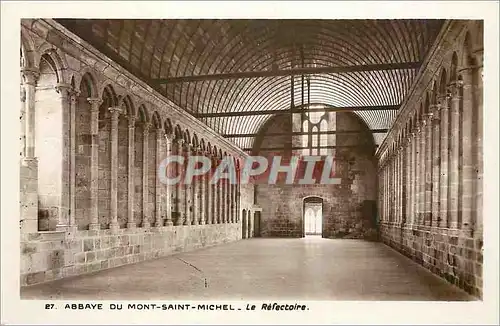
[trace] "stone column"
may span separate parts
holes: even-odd
[[[223,196],[225,209],[224,211],[225,213],[225,223],[230,223],[230,206],[229,187],[229,183],[230,183],[228,179],[224,179],[224,184],[223,182],[224,188],[224,198]]]
[[[222,223],[221,222],[221,215],[220,196],[220,181],[212,185],[213,186],[214,198],[214,219],[216,224]],[[219,162],[218,158],[216,156],[214,159],[214,166],[217,167]]]
[[[166,217],[166,221],[165,226],[173,226],[172,213],[172,204],[171,199],[174,189],[172,185],[165,185],[167,184],[161,186],[165,193],[162,196],[163,207],[165,212]],[[172,136],[167,134],[164,135],[165,141],[165,158],[168,157],[172,155]],[[167,175],[171,176],[171,165],[169,164],[166,169]],[[163,160],[164,158],[159,158]]]
[[[57,190],[59,194],[58,221],[56,226],[56,230],[66,231],[70,225],[70,218],[71,192],[71,174],[72,170],[71,161],[71,102],[72,86],[68,84],[58,84],[55,86],[56,92],[60,94],[61,106],[61,126],[55,127],[60,129],[61,142],[57,145],[61,146],[61,158],[60,184],[61,188]]]
[[[99,108],[103,101],[98,98],[88,98],[87,100],[91,106],[91,116],[90,120],[91,128],[91,146],[90,179],[90,219],[89,230],[95,231],[100,229],[98,203],[98,194],[99,172]]]
[[[394,223],[396,222],[397,204],[397,200],[396,179],[396,148],[394,148],[392,152],[391,159],[391,193],[392,197],[391,214],[391,222]]]
[[[192,217],[192,224],[195,225],[199,225],[200,215],[199,209],[200,209],[199,191],[200,183],[199,176],[195,176],[192,180],[192,184],[190,185],[191,189],[192,201],[191,199],[192,205],[191,215]],[[197,147],[193,146],[192,151],[192,155],[198,155],[199,147]]]
[[[421,177],[420,179],[421,173],[421,152],[420,147],[421,139],[421,134],[420,121],[417,121],[417,124],[414,133],[415,134],[414,138],[415,142],[414,147],[415,147],[414,154],[415,152],[414,159],[414,170],[415,170],[414,174],[415,178],[414,186],[415,192],[414,215],[413,224],[418,226],[420,222],[421,202]]]
[[[143,193],[142,199],[143,203],[142,204],[143,208],[142,217],[142,228],[148,228],[151,226],[150,221],[150,216],[148,198],[149,188],[148,172],[149,150],[149,130],[152,124],[148,122],[144,124],[143,139],[143,153],[142,186],[142,195]]]
[[[418,142],[417,133],[417,128],[414,128],[411,134],[411,218],[410,223],[412,226],[416,224],[417,218],[418,193],[417,184],[417,157],[418,159],[417,152],[417,146]]]
[[[463,89],[463,103],[461,112],[462,116],[460,129],[461,133],[461,143],[462,151],[460,154],[461,157],[462,177],[460,181],[462,186],[461,201],[459,209],[463,218],[461,220],[462,224],[460,227],[466,231],[472,231],[473,227],[472,215],[473,207],[473,197],[475,197],[474,190],[477,177],[476,175],[477,167],[474,166],[473,140],[473,117],[475,101],[474,100],[474,88],[472,74],[472,67],[463,71],[463,84],[461,85]]]
[[[475,142],[475,156],[476,172],[475,177],[476,181],[475,186],[475,197],[473,201],[475,214],[474,223],[474,231],[476,237],[482,237],[483,233],[483,218],[482,214],[483,206],[483,62],[484,58],[482,49],[473,52],[478,69],[476,77],[478,78],[474,82],[475,86],[474,99],[475,100],[474,111],[476,114],[475,120],[476,124],[475,127],[477,131]]]
[[[26,91],[24,83],[22,86],[21,84],[20,95],[21,106],[20,111],[20,157],[22,158],[26,157],[26,103]]]
[[[406,224],[406,217],[407,219],[406,209],[407,205],[406,196],[407,189],[406,184],[407,179],[406,178],[407,165],[406,164],[406,157],[407,143],[404,138],[401,141],[401,156],[400,160],[401,172],[401,190],[400,194],[401,202],[401,208],[400,213],[401,215],[400,222],[402,225]]]
[[[197,183],[198,191],[198,203],[199,207],[197,208],[199,225],[203,225],[206,224],[206,216],[207,218],[206,211],[206,181],[207,175],[206,173],[198,177]],[[199,147],[196,154],[201,157],[204,153]]]
[[[184,225],[191,225],[192,223],[192,217],[193,209],[192,207],[193,203],[193,199],[192,186],[190,183],[189,185],[182,182],[184,185],[185,200],[184,213],[185,218],[184,221]],[[189,154],[191,150],[191,145],[187,143],[185,143],[184,153],[185,161],[185,165],[189,158]]]
[[[136,116],[129,116],[128,119],[128,165],[127,169],[128,174],[127,179],[128,184],[127,201],[127,228],[132,229],[136,227],[136,223],[134,220],[134,201],[135,195],[134,174],[135,166],[134,168],[135,160],[135,128]]]
[[[434,228],[440,226],[440,159],[440,118],[441,120],[440,111],[440,104],[431,107],[432,113],[432,129],[433,127],[432,136],[432,161],[431,165],[432,169],[432,218],[431,224]]]
[[[448,97],[444,96],[439,98],[440,102],[440,117],[441,115],[440,124],[440,181],[439,179],[440,186],[440,220],[439,227],[444,228],[450,227],[450,222],[448,214],[448,181],[449,177],[448,173],[449,159],[449,118]]]
[[[209,173],[204,180],[205,187],[206,191],[206,223],[209,224],[213,224],[213,188],[211,184],[210,185],[210,181],[212,174],[212,166],[209,172]],[[211,155],[211,154],[208,150],[205,154],[210,160],[210,161],[211,166],[213,161]]]
[[[162,203],[162,197],[165,197],[165,187],[162,186],[158,173],[159,165],[163,158],[163,152],[162,154],[163,146],[163,136],[164,138],[163,131],[159,128],[155,130],[156,140],[156,162],[155,169],[156,167],[155,180],[155,226],[159,227],[163,226],[163,212],[165,211],[165,207]]]
[[[405,184],[406,190],[405,196],[406,194],[405,224],[411,224],[412,208],[412,163],[412,135],[407,133],[406,144],[406,159],[405,163],[406,169],[406,180]]]
[[[426,122],[425,131],[425,196],[425,206],[424,225],[431,226],[432,216],[432,117],[433,115],[431,111],[425,115]]]
[[[24,128],[25,136],[23,140],[24,145],[20,171],[23,186],[25,186],[25,190],[21,191],[20,198],[21,203],[20,212],[20,227],[22,233],[33,233],[38,231],[38,160],[35,156],[35,88],[39,74],[37,70],[24,68],[22,71],[24,92],[21,94],[25,112],[23,116]]]
[[[451,95],[450,102],[450,154],[449,177],[449,204],[450,228],[455,229],[459,227],[459,218],[458,214],[459,206],[459,171],[461,168],[459,165],[460,159],[459,155],[460,145],[460,103],[461,99],[460,92],[461,83],[457,82],[453,82],[450,86]]]
[[[399,146],[399,142],[398,140],[395,144],[394,161],[393,167],[394,185],[394,219],[395,224],[399,224],[400,195],[399,197],[400,188],[399,179],[400,174],[399,163],[400,150]]]
[[[77,229],[75,217],[76,213],[76,136],[76,114],[77,106],[76,108],[77,99],[80,93],[72,87],[69,90],[69,97],[70,101],[69,114],[70,112],[69,123],[70,130],[69,139],[70,146],[69,179],[69,209],[68,226],[73,229],[73,233]]]
[[[426,134],[427,120],[425,116],[422,117],[420,132],[420,147],[419,151],[420,155],[419,159],[420,171],[420,178],[419,176],[420,184],[420,199],[419,203],[420,203],[419,221],[418,225],[425,225],[426,203],[426,189],[425,191],[426,183]]]
[[[24,83],[26,102],[26,115],[25,119],[26,123],[26,158],[35,158],[35,130],[36,126],[35,121],[35,89],[39,74],[38,70],[25,68],[21,70],[24,78]]]
[[[405,215],[404,208],[405,208],[404,203],[404,184],[405,178],[404,180],[405,172],[404,174],[405,169],[404,164],[404,152],[405,154],[404,140],[402,139],[400,140],[399,149],[399,169],[398,167],[399,173],[399,224],[402,225],[404,220]]]
[[[175,207],[176,207],[177,218],[174,224],[178,226],[184,224],[185,216],[185,206],[186,208],[185,199],[185,193],[184,186],[183,182],[178,182],[175,187],[176,195],[176,203]],[[176,155],[183,156],[184,139],[176,139],[176,148],[177,146]],[[182,175],[183,171],[181,164],[177,164],[177,171],[176,175]]]
[[[110,228],[112,232],[118,232],[119,226],[117,216],[118,211],[117,208],[117,190],[118,168],[118,128],[119,116],[122,112],[121,108],[113,107],[108,109],[111,113],[111,128],[110,132],[111,136],[111,182],[110,197],[111,201],[110,206],[110,221]]]

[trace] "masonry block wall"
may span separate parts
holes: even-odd
[[[376,195],[376,162],[373,155],[375,150],[372,137],[366,126],[358,117],[351,113],[336,113],[336,148],[333,154],[335,159],[335,175],[341,179],[341,183],[336,185],[323,185],[319,184],[307,185],[287,185],[282,182],[278,184],[267,184],[267,180],[258,180],[256,184],[256,198],[258,205],[262,207],[260,236],[267,237],[304,237],[303,200],[308,197],[315,196],[323,199],[323,219],[322,236],[328,238],[360,238],[373,240],[377,238],[376,211],[367,211],[365,207],[374,206]],[[262,129],[254,148],[256,154],[266,156],[282,155],[289,158],[293,151],[287,150],[276,152],[259,149],[285,147],[290,145],[292,137],[288,136],[266,136],[267,133],[289,132],[291,128],[289,116],[279,115],[270,120]]]
[[[211,186],[208,175],[195,179],[192,184],[164,185],[157,170],[161,161],[170,155],[205,155],[216,164],[226,157],[238,163],[248,155],[158,93],[127,71],[51,19],[26,19],[21,22],[22,83],[21,88],[21,201],[20,205],[21,257],[21,285],[28,285],[140,261],[173,253],[237,240],[252,235],[243,231],[242,213],[250,215],[256,209],[253,185],[233,185],[223,180]],[[185,165],[167,168],[176,175],[184,176]]]
[[[482,100],[483,28],[482,21],[454,21],[441,34],[431,55],[424,64],[425,69],[417,80],[415,90],[406,101],[394,125],[377,154],[379,160],[378,175],[378,202],[381,236],[383,241],[447,280],[478,297],[482,296],[483,237],[482,196]]]

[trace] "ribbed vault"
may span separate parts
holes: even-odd
[[[158,79],[187,76],[221,74],[254,71],[278,71],[295,68],[338,67],[408,63],[418,63],[409,68],[314,74],[306,76],[310,81],[309,95],[311,103],[323,104],[331,107],[376,106],[399,105],[408,91],[418,71],[418,64],[422,62],[434,41],[442,25],[442,20],[87,20],[58,20],[58,21],[145,81],[188,112],[198,116],[208,125],[222,134],[241,134],[256,133],[271,114],[207,117],[203,114],[273,110],[287,110],[302,103],[302,85],[306,85],[301,76],[293,76],[294,92],[292,105],[291,86],[292,76],[220,79],[168,83],[159,83]],[[389,129],[398,110],[364,110],[356,112],[371,129]],[[252,147],[253,137],[231,138],[239,147]],[[375,140],[379,145],[385,134],[376,134]],[[309,96],[304,86],[304,98]]]

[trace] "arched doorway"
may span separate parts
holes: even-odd
[[[254,214],[254,237],[260,237],[260,211],[255,211]]]
[[[243,239],[247,238],[247,225],[248,227],[247,220],[247,216],[246,211],[247,210],[243,209],[242,214],[242,237]]]
[[[303,202],[303,214],[304,236],[321,236],[323,227],[323,199],[319,197],[306,197]]]

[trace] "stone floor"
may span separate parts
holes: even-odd
[[[382,244],[355,240],[336,240],[316,238],[299,239],[251,239],[120,267],[95,273],[33,286],[21,289],[21,298],[26,299],[44,298],[59,299],[191,299],[195,300],[210,299],[273,299],[332,300],[475,300],[463,291],[451,285],[402,255]]]

